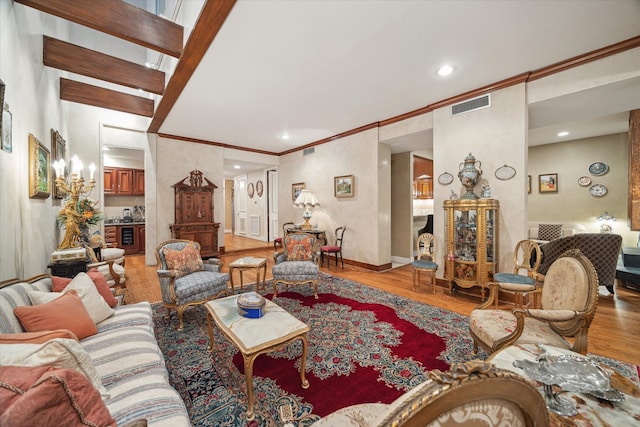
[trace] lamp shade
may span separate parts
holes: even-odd
[[[320,204],[317,198],[312,190],[308,189],[303,189],[300,193],[296,199],[294,203],[297,207],[314,207]]]

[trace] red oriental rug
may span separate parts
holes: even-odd
[[[301,387],[299,371],[302,342],[297,341],[282,350],[257,357],[254,366],[254,401],[255,420],[246,422],[246,388],[242,357],[236,348],[214,327],[214,352],[207,353],[208,337],[205,307],[195,307],[185,312],[185,330],[176,332],[177,318],[174,313],[167,321],[165,308],[160,304],[153,305],[157,339],[164,355],[172,384],[183,397],[194,426],[283,426],[278,410],[281,405],[290,405],[293,409],[295,427],[308,426],[321,417],[343,407],[360,403],[376,402],[389,403],[411,388],[426,380],[426,371],[434,369],[446,370],[451,363],[474,359],[467,317],[442,309],[381,291],[358,283],[321,273],[318,300],[314,299],[311,286],[290,287],[288,292],[278,293],[277,303],[311,327],[308,337],[309,346],[305,375],[311,386],[306,390]],[[478,357],[483,359],[487,356],[481,349]]]

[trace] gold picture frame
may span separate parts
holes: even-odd
[[[50,178],[50,151],[33,135],[29,133],[29,197],[47,199],[50,195],[50,189],[51,185]]]
[[[539,175],[539,193],[558,193],[558,173],[551,173],[549,174],[543,174]]]
[[[61,159],[65,161],[66,165],[66,141],[62,137],[58,131],[51,129],[51,156],[52,164],[56,161]],[[53,197],[56,199],[64,199],[64,193],[59,190],[54,184],[53,186]],[[66,169],[65,174],[66,176]]]
[[[334,177],[334,196],[337,198],[343,198],[354,197],[355,193],[355,188],[354,175],[348,175],[344,176],[340,176]]]
[[[296,184],[292,184],[292,199],[295,203],[295,201],[302,190],[306,188],[306,187],[305,183],[294,183]]]

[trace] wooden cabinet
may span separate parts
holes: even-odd
[[[104,167],[104,193],[107,195],[144,195],[144,170],[140,169],[117,168],[111,167]]]
[[[113,225],[105,226],[105,241],[108,246],[121,248],[125,250],[125,255],[129,255],[145,253],[145,224],[119,224]]]
[[[462,199],[458,200],[445,200],[444,205],[446,217],[446,235],[445,274],[446,278],[458,286],[465,288],[480,286],[483,300],[487,284],[492,280],[498,258],[498,227],[499,201],[494,199]]]
[[[423,158],[418,156],[414,156],[413,197],[416,199],[433,199],[433,161],[429,159]]]
[[[106,226],[104,227],[105,239],[105,243],[110,247],[117,247],[118,242],[117,237],[117,227],[115,226]]]
[[[137,225],[138,245],[138,253],[142,253],[143,254],[146,252],[145,247],[146,235],[145,226],[146,225],[142,224],[141,225]]]
[[[201,246],[201,254],[202,258],[219,256],[218,238],[219,224],[214,222],[214,190],[218,187],[202,175],[201,171],[195,170],[190,173],[190,176],[173,185],[175,196],[175,222],[170,227],[173,238],[197,241]],[[184,183],[188,178],[190,183]]]

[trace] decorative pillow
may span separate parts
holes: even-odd
[[[0,344],[39,344],[44,343],[55,338],[64,338],[71,339],[78,341],[77,336],[69,330],[65,329],[59,329],[57,330],[34,332],[17,333],[9,334],[0,334]]]
[[[64,294],[60,297],[48,303],[34,306],[20,306],[14,308],[14,313],[24,328],[28,332],[33,332],[46,331],[58,329],[67,329],[71,331],[80,339],[82,339],[97,333],[97,328],[86,309],[81,300],[77,295],[75,291],[71,291]]]
[[[0,425],[7,426],[57,426],[76,427],[96,426],[115,427],[116,423],[106,406],[101,400],[97,391],[85,376],[73,370],[56,368],[50,366],[37,368],[13,366],[1,366],[0,371]]]
[[[96,268],[92,268],[86,273],[92,280],[99,293],[108,305],[113,308],[118,304],[118,300],[114,296],[107,282],[107,278]],[[72,279],[63,277],[52,276],[52,292],[62,292],[70,284]]]
[[[308,261],[313,259],[312,249],[312,240],[311,236],[298,239],[290,239],[286,240],[286,244],[287,258],[288,261]]]
[[[562,224],[538,224],[538,239],[548,241],[554,240],[562,237]]]
[[[4,344],[0,345],[0,366],[6,366],[10,365],[30,367],[55,366],[66,369],[72,369],[84,374],[105,399],[111,397],[103,385],[96,369],[88,353],[77,341],[70,339],[57,338],[42,344]]]
[[[104,299],[97,290],[93,280],[85,273],[79,273],[64,289],[62,293],[66,293],[73,290],[77,293],[94,323],[97,324],[109,317],[114,313],[113,309],[106,303]],[[55,292],[30,291],[28,294],[33,305],[36,305],[50,302],[61,296],[61,293]]]
[[[168,248],[163,248],[163,253],[169,270],[176,270],[176,277],[180,277],[196,271],[200,271],[204,269],[203,262],[201,258],[200,253],[196,246],[192,243],[188,243],[182,250],[176,250]]]

